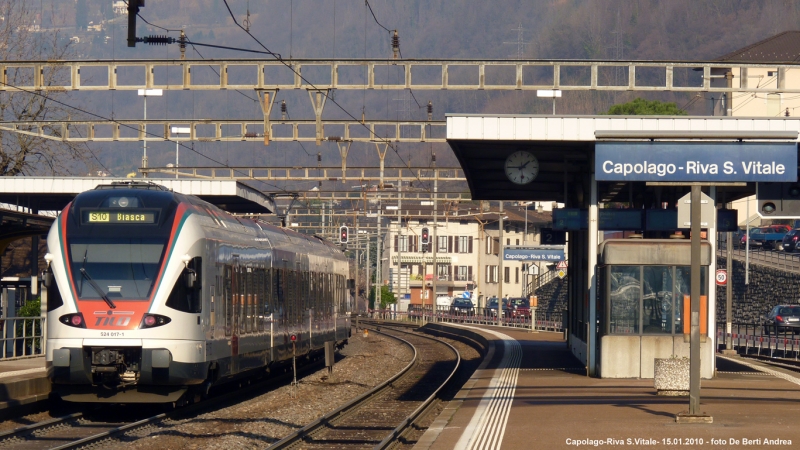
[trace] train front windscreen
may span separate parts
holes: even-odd
[[[166,191],[138,189],[102,189],[86,192],[76,197],[70,210],[66,230],[66,240],[71,278],[79,300],[145,300],[150,297],[162,265],[171,231],[177,204],[174,194]]]

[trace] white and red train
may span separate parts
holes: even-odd
[[[232,216],[197,198],[176,193],[154,184],[124,183],[101,186],[80,194],[64,209],[49,231],[47,262],[47,316],[46,367],[54,392],[66,401],[127,403],[176,402],[186,393],[204,393],[213,385],[290,364],[293,354],[291,336],[296,337],[296,355],[308,355],[323,349],[326,341],[344,345],[350,334],[349,304],[347,292],[348,261],[340,249],[319,238]]]

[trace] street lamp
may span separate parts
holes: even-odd
[[[138,89],[138,95],[144,97],[144,116],[143,118],[145,122],[143,126],[143,130],[146,134],[146,109],[146,100],[148,96],[163,96],[163,89]],[[147,146],[146,135],[143,138],[143,150],[142,167],[147,169]],[[146,177],[146,174],[143,175]]]
[[[525,209],[525,219],[524,230],[523,241],[523,245],[526,245],[526,241],[528,232],[527,230],[528,222],[527,216],[528,212],[528,207],[532,202],[526,202],[524,203]]]
[[[187,127],[171,127],[171,135],[184,134],[191,134],[191,128]],[[178,178],[179,156],[179,143],[176,139],[176,153],[175,172],[176,170],[175,176],[176,180]]]
[[[555,115],[555,99],[561,97],[562,91],[560,90],[537,90],[537,97],[553,98],[553,105],[552,114]]]

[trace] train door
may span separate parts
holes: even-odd
[[[233,260],[233,265],[231,285],[231,307],[230,312],[232,321],[231,326],[231,362],[232,368],[231,372],[235,374],[239,372],[239,339],[241,334],[240,325],[241,303],[241,297],[242,293],[241,288],[242,275],[238,255],[234,255]]]

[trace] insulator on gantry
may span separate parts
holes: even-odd
[[[286,100],[282,100],[281,105],[281,114],[282,120],[286,120],[287,111],[287,107],[285,101]]]
[[[142,38],[137,38],[137,41],[147,44],[154,45],[163,45],[175,43],[177,39],[166,36],[157,35],[155,36],[146,36]]]
[[[427,120],[430,121],[432,120],[433,110],[433,106],[431,101],[429,101],[427,105]]]
[[[399,38],[397,30],[394,30],[394,31],[392,38],[393,59],[398,59],[399,51]]]

